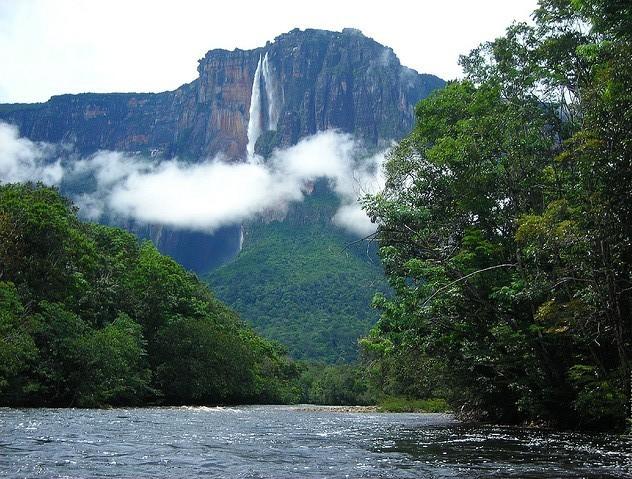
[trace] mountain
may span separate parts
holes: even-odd
[[[175,156],[197,159],[222,153],[233,159],[242,159],[246,151],[248,121],[254,76],[261,56],[267,55],[281,88],[281,101],[275,146],[285,146],[296,143],[301,137],[332,128],[356,134],[372,144],[402,136],[412,128],[414,104],[445,83],[435,76],[421,74],[402,66],[392,50],[352,29],[337,32],[297,29],[280,36],[264,47],[251,50],[211,50],[199,62],[197,79],[170,92],[60,95],[40,104],[0,104],[0,118],[18,125],[22,134],[36,141],[58,142],[72,141],[80,153],[87,154],[103,149],[146,152],[156,156],[170,157]]]
[[[415,104],[445,83],[436,76],[420,74],[401,65],[393,51],[351,28],[338,32],[296,29],[280,36],[263,47],[250,50],[210,50],[198,63],[198,78],[172,91],[159,93],[128,93],[59,95],[42,104],[0,104],[0,120],[18,125],[21,134],[35,141],[72,144],[78,154],[85,157],[103,149],[134,153],[159,161],[175,157],[191,164],[220,155],[229,162],[241,162],[253,151],[265,158],[275,149],[286,148],[315,133],[333,128],[358,138],[370,153],[383,148],[412,129]],[[355,338],[366,331],[376,318],[367,303],[374,289],[383,286],[382,272],[369,253],[344,247],[356,238],[331,223],[338,200],[326,184],[319,184],[304,204],[293,204],[285,215],[224,227],[211,234],[111,217],[107,219],[153,241],[161,252],[171,255],[184,266],[210,278],[219,295],[259,329],[289,344],[292,355],[334,361],[354,357]],[[71,195],[82,193],[83,184],[61,185]],[[305,344],[313,341],[316,345],[308,351]]]

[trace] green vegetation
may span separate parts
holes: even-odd
[[[399,397],[386,397],[379,402],[378,407],[378,412],[394,412],[401,413],[406,412],[429,413],[437,413],[448,412],[450,408],[447,402],[443,399],[438,398],[424,399],[410,399]]]
[[[254,222],[247,225],[243,250],[235,261],[211,273],[209,281],[218,297],[233,308],[260,333],[283,343],[294,358],[322,361],[330,363],[353,360],[358,357],[357,339],[367,333],[377,320],[378,313],[370,307],[371,298],[376,289],[384,291],[386,287],[381,266],[373,250],[367,251],[366,245],[349,245],[354,239],[330,222],[338,206],[338,200],[324,182],[318,182],[313,192],[300,204],[291,205],[283,221]]]
[[[286,344],[292,356],[331,364],[311,364],[289,361],[282,346],[258,336],[199,281],[153,247],[118,229],[78,222],[73,207],[52,189],[27,184],[0,186],[0,404],[82,406],[159,403],[310,402],[325,404],[375,404],[387,411],[445,411],[448,407],[495,422],[543,422],[562,427],[623,430],[629,418],[632,328],[632,5],[624,0],[541,0],[533,25],[513,24],[504,36],[462,57],[465,76],[418,104],[416,128],[389,154],[386,190],[365,200],[367,212],[379,222],[379,253],[394,295],[387,297],[380,266],[372,262],[373,252],[356,244],[330,221],[339,203],[322,182],[302,204],[290,205],[283,222],[273,217],[246,225],[245,245],[237,260],[213,273],[209,280],[220,297],[241,313],[257,331]],[[343,362],[357,358],[356,338],[362,334],[363,368]],[[377,289],[373,304],[382,311],[379,322],[368,306],[370,294]],[[268,134],[259,146],[268,152],[278,139]]]
[[[371,385],[363,368],[358,364],[344,364],[332,365],[303,363],[303,370],[300,377],[301,399],[302,403],[329,405],[372,405],[377,403],[376,390]]]
[[[632,299],[632,40],[632,7],[629,2],[598,0],[541,0],[533,26],[518,24],[508,28],[506,35],[477,49],[462,59],[466,77],[418,104],[416,127],[389,156],[386,191],[366,200],[367,211],[380,222],[380,254],[396,297],[377,296],[374,303],[382,309],[381,320],[363,342],[368,371],[379,388],[388,394],[427,398],[437,396],[448,397],[453,407],[496,422],[541,421],[564,427],[623,429],[629,408]]]
[[[375,404],[376,398],[364,370],[357,365],[318,365],[289,360],[283,347],[260,336],[240,321],[236,314],[216,299],[205,286],[171,259],[162,255],[148,242],[140,243],[135,236],[116,228],[79,222],[73,206],[53,189],[31,184],[17,185],[0,185],[0,404],[16,406],[74,406],[85,407],[158,404],[276,403],[312,403],[338,405]],[[361,331],[346,330],[348,345],[353,344]],[[371,324],[367,320],[362,331],[367,331]]]
[[[233,402],[291,402],[300,399],[299,366],[287,360],[283,348],[258,336],[238,319],[237,315],[216,299],[205,286],[171,259],[162,255],[149,243],[140,244],[134,236],[119,229],[79,222],[74,207],[53,189],[31,184],[9,185],[0,186],[0,405],[97,406],[157,403],[176,404],[211,404]]]

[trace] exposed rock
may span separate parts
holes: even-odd
[[[265,47],[252,50],[211,50],[199,62],[197,79],[171,92],[61,95],[52,97],[48,102],[34,105],[0,105],[0,119],[17,124],[22,134],[32,139],[52,142],[73,141],[81,153],[91,153],[100,149],[112,149],[128,151],[159,150],[163,156],[179,155],[199,159],[222,153],[231,158],[243,157],[247,140],[247,127],[253,76],[260,56],[268,53],[272,75],[277,75],[283,100],[275,143],[284,146],[296,143],[301,137],[331,128],[357,134],[372,144],[400,137],[412,127],[414,104],[433,90],[442,86],[444,81],[431,75],[422,75],[401,65],[394,52],[351,28],[338,32],[298,29],[279,36]]]

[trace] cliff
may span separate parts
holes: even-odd
[[[27,105],[0,105],[0,119],[18,125],[22,134],[33,140],[53,142],[73,142],[80,154],[89,154],[101,149],[144,152],[159,157],[178,156],[194,160],[222,153],[233,159],[243,158],[246,152],[249,111],[254,76],[260,58],[267,53],[271,74],[278,86],[280,101],[276,135],[263,135],[257,148],[264,152],[275,146],[285,146],[296,143],[300,138],[332,127],[357,135],[373,145],[402,136],[412,128],[414,104],[445,83],[437,77],[421,74],[402,66],[392,50],[351,29],[340,32],[313,30],[294,30],[280,36],[264,47],[246,51],[211,50],[199,62],[197,79],[173,91],[160,93],[129,93],[62,95],[53,97],[46,103]]]

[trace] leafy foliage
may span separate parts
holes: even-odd
[[[258,336],[241,322],[237,315],[216,299],[205,286],[171,259],[162,255],[149,243],[140,244],[134,236],[116,228],[82,223],[77,220],[74,207],[53,189],[31,184],[0,185],[0,403],[10,405],[94,406],[139,404],[148,402],[185,403],[212,403],[264,400],[268,402],[297,400],[299,369],[292,366],[281,348]]]
[[[394,397],[388,397],[379,402],[378,411],[383,412],[413,412],[434,413],[449,412],[449,407],[447,403],[444,399],[426,399],[410,400]]]
[[[2,307],[0,311],[0,392],[6,389],[11,381],[28,368],[31,362],[37,355],[37,349],[31,335],[32,323],[25,315],[23,306],[13,283],[0,282],[0,303]]]
[[[312,363],[304,365],[304,369],[300,378],[301,396],[301,401],[307,403],[329,405],[371,405],[377,403],[377,392],[369,381],[363,368],[358,364],[345,364],[331,365]]]
[[[376,288],[386,290],[383,274],[374,250],[368,250],[362,245],[349,245],[354,239],[330,222],[339,204],[337,199],[324,182],[319,182],[302,204],[292,205],[283,221],[254,222],[246,226],[246,234],[243,249],[236,260],[209,275],[210,284],[219,297],[237,311],[259,332],[284,344],[294,358],[322,361],[332,363],[358,359],[357,338],[367,333],[377,319],[377,313],[370,308],[371,297]]]
[[[379,323],[363,341],[367,363],[384,390],[406,391],[420,397],[431,397],[441,385],[449,385],[448,394],[454,406],[500,421],[542,420],[564,426],[622,428],[626,419],[626,397],[630,390],[630,352],[632,340],[632,256],[631,127],[632,95],[630,15],[628,3],[599,0],[542,0],[534,16],[536,25],[514,24],[506,35],[473,51],[461,60],[466,76],[418,104],[415,130],[393,150],[387,164],[387,190],[366,200],[367,211],[380,222],[380,253],[396,298],[375,297],[383,312]],[[405,366],[412,358],[421,363],[417,373]]]

